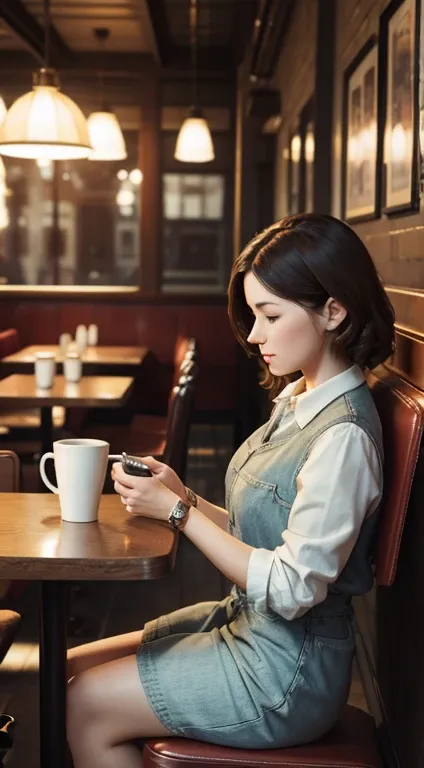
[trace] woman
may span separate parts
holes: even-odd
[[[154,473],[152,478],[128,477],[116,463],[112,472],[116,490],[130,513],[164,520],[180,518],[185,535],[235,584],[230,596],[219,603],[204,603],[182,609],[147,624],[142,632],[111,638],[69,651],[68,735],[75,768],[140,768],[140,752],[131,742],[138,737],[178,735],[234,747],[261,748],[304,743],[323,735],[334,723],[348,695],[354,646],[351,597],[370,590],[373,580],[370,553],[382,491],[383,454],[380,422],[362,371],[388,359],[393,349],[393,312],[365,246],[347,225],[327,215],[304,214],[284,219],[258,235],[236,259],[229,284],[229,316],[236,336],[249,354],[261,355],[268,368],[265,384],[276,398],[273,414],[236,452],[226,474],[226,509],[222,509],[188,491],[170,468],[149,457],[144,459]],[[303,377],[283,387],[283,377],[301,371]]]

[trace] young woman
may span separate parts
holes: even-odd
[[[222,509],[188,491],[170,468],[148,457],[144,459],[154,473],[152,478],[128,477],[116,463],[112,473],[116,489],[130,513],[180,523],[185,535],[235,584],[230,596],[222,601],[194,605],[156,619],[137,632],[75,648],[69,654],[68,736],[75,768],[140,768],[140,753],[131,740],[141,737],[177,735],[235,747],[260,748],[301,744],[320,737],[333,725],[348,695],[354,646],[351,596],[366,593],[374,582],[370,554],[382,491],[383,452],[380,423],[363,372],[390,357],[393,345],[393,312],[365,246],[347,225],[327,215],[304,214],[284,219],[258,235],[234,262],[229,288],[229,316],[236,336],[249,354],[261,355],[268,368],[265,384],[272,392],[276,404],[270,420],[246,440],[231,460],[226,477],[226,509]],[[302,378],[283,387],[284,375],[301,372]]]

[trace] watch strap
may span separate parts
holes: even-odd
[[[198,505],[198,498],[195,492],[193,492],[190,488],[186,487],[185,486],[185,490],[188,501],[190,505],[190,506],[197,507]]]

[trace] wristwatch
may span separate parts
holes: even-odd
[[[175,529],[178,530],[183,528],[187,520],[190,507],[191,506],[186,504],[180,500],[178,500],[172,509],[169,515],[168,520],[169,524]]]
[[[195,492],[193,492],[190,488],[186,487],[185,488],[185,492],[190,506],[197,507],[198,505],[198,498]]]

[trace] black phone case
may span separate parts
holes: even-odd
[[[151,477],[152,473],[150,469],[142,462],[137,457],[129,456],[123,454],[122,465],[124,472],[130,475],[144,477]]]

